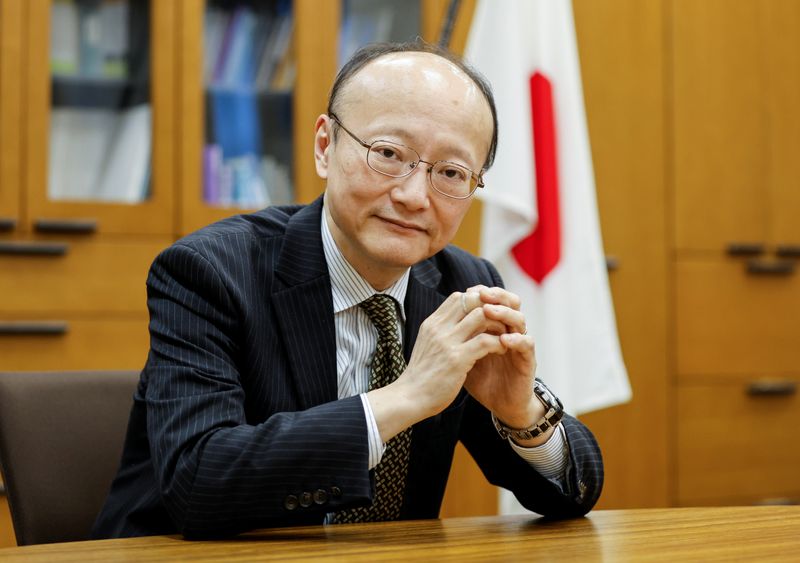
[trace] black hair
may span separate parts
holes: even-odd
[[[329,97],[327,113],[336,115],[341,91],[350,78],[370,62],[383,56],[394,53],[415,52],[429,53],[441,57],[454,64],[468,76],[478,87],[489,105],[493,121],[493,135],[483,169],[488,169],[493,163],[497,149],[498,135],[498,122],[494,98],[491,87],[487,79],[459,56],[440,46],[418,39],[414,41],[393,43],[375,43],[366,45],[356,52],[339,71],[333,84]]]

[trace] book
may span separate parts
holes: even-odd
[[[94,199],[132,204],[138,203],[146,199],[149,189],[152,137],[152,113],[150,104],[142,104],[126,109],[115,116],[116,120],[97,183],[92,195]]]
[[[117,116],[115,111],[106,109],[95,109],[58,107],[52,109],[50,119],[48,189],[50,198],[56,200],[90,200],[94,198],[102,170],[116,125]]]

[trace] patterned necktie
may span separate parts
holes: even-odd
[[[404,495],[411,441],[411,427],[389,440],[380,462],[375,468],[376,490],[372,505],[337,512],[333,518],[333,523],[344,523],[395,520],[399,517]],[[397,379],[406,366],[397,329],[397,315],[396,302],[392,297],[382,294],[376,294],[360,304],[378,331],[378,340],[371,364],[370,390],[385,386]]]

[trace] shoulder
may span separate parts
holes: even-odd
[[[236,215],[211,224],[176,241],[170,248],[181,247],[193,250],[203,254],[210,252],[223,252],[227,249],[240,251],[255,245],[260,245],[267,241],[284,235],[289,221],[294,214],[301,210],[305,206],[299,205],[269,207],[253,213]]]
[[[237,272],[247,275],[248,271],[265,261],[266,257],[275,253],[280,247],[291,217],[304,207],[299,205],[270,207],[253,213],[233,216],[214,223],[180,239],[160,253],[154,262],[154,267],[163,266],[171,270],[190,270],[198,268],[208,268],[221,274],[226,271]]]
[[[253,213],[236,215],[222,220],[207,226],[179,240],[174,244],[192,247],[196,247],[208,244],[224,244],[227,240],[236,239],[256,241],[283,235],[291,217],[305,206],[299,205],[279,206],[269,207]]]

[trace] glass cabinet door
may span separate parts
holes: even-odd
[[[166,234],[174,232],[172,217],[172,133],[173,65],[174,10],[171,2],[152,2],[148,0],[33,0],[27,5],[30,12],[28,81],[29,95],[27,162],[29,178],[28,191],[31,229],[50,233],[54,224],[73,232],[79,230],[121,233]]]
[[[308,115],[323,111],[318,100],[327,93],[319,85],[328,88],[334,72],[335,16],[338,12],[337,3],[312,0],[181,0],[178,14],[184,28],[178,45],[181,55],[179,108],[182,116],[180,123],[180,170],[181,208],[179,233],[188,233],[223,217],[272,205],[305,201],[304,180],[297,181],[296,123],[301,115],[308,143],[309,156],[313,157],[313,121],[308,126]],[[313,99],[314,108],[307,109]]]
[[[275,204],[288,204],[294,200],[291,187],[292,99],[296,62],[293,46],[293,18],[291,1],[285,0],[261,1],[227,1],[217,0],[206,4],[203,33],[203,80],[205,111],[205,129],[202,160],[203,169],[203,202],[209,206],[253,209]]]

